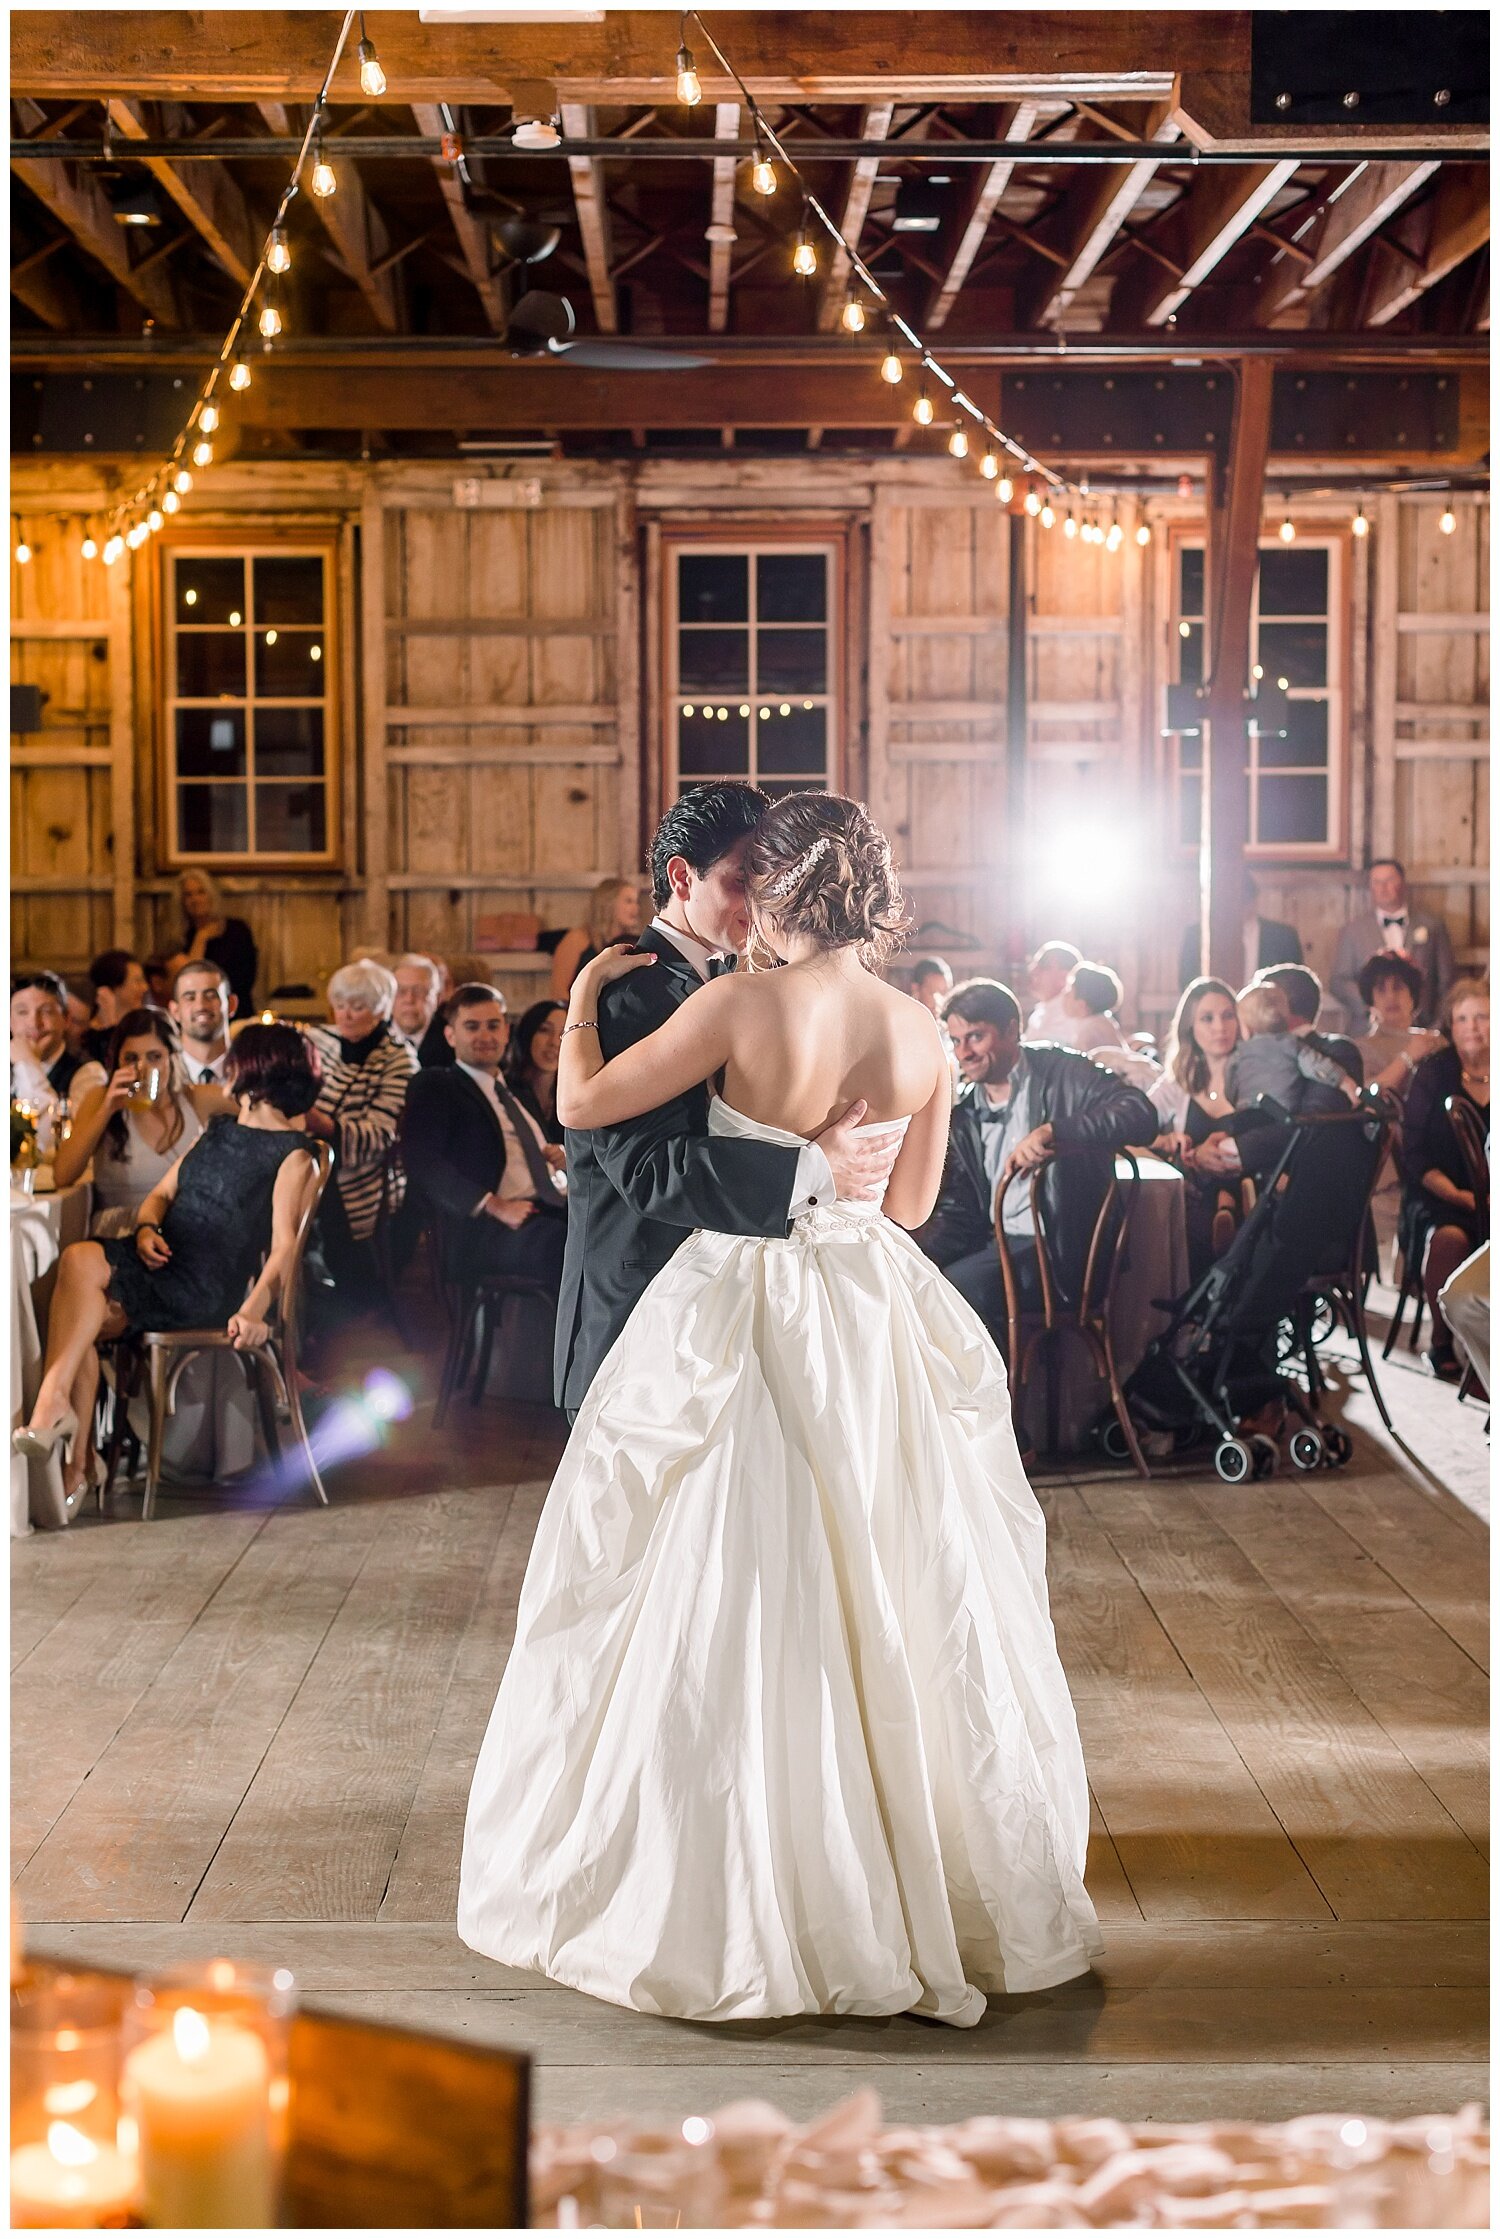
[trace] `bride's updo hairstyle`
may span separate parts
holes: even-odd
[[[879,966],[903,940],[907,922],[906,907],[886,836],[860,802],[825,793],[800,793],[786,796],[770,808],[758,825],[747,850],[746,865],[754,902],[789,934],[809,935],[823,948],[858,945],[867,963]]]

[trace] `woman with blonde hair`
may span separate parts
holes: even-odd
[[[241,1017],[251,1012],[259,955],[251,929],[245,920],[227,914],[221,890],[211,872],[200,866],[186,866],[178,873],[178,896],[185,919],[180,950],[167,960],[169,976],[173,979],[184,963],[208,960],[219,965],[237,1000]]]
[[[593,890],[587,925],[573,928],[563,934],[554,954],[549,993],[552,999],[565,1002],[579,971],[609,945],[638,937],[643,927],[639,881],[620,877],[602,880]]]

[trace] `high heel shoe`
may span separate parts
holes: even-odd
[[[40,1428],[29,1424],[12,1431],[12,1452],[34,1460],[49,1461],[60,1444],[64,1449],[64,1459],[68,1458],[79,1428],[76,1414],[70,1409],[56,1424]]]

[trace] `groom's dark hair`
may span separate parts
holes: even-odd
[[[700,877],[741,840],[755,830],[771,804],[767,795],[749,784],[726,782],[697,786],[688,791],[665,813],[652,842],[650,861],[654,906],[662,909],[672,897],[667,867],[672,858],[681,856]]]

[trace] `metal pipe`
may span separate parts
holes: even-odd
[[[1213,168],[1290,161],[1300,164],[1363,164],[1429,160],[1463,164],[1487,164],[1489,149],[1428,140],[1389,149],[1361,143],[1299,149],[1270,139],[1252,152],[1199,149],[1187,144],[1106,140],[1092,142],[820,140],[797,144],[798,158],[809,163],[840,163],[872,158],[888,165],[911,162],[941,166],[1005,162],[1024,166],[1126,166],[1146,160],[1159,167]],[[173,164],[289,158],[300,150],[298,138],[104,140],[60,137],[12,141],[11,161],[71,160],[76,162],[169,160]],[[758,151],[754,140],[729,142],[668,135],[564,139],[551,151],[519,148],[508,134],[462,137],[463,158],[538,162],[571,158],[617,161],[753,162]],[[443,156],[442,139],[417,135],[365,137],[331,135],[326,142],[330,156],[357,161],[432,160]]]

